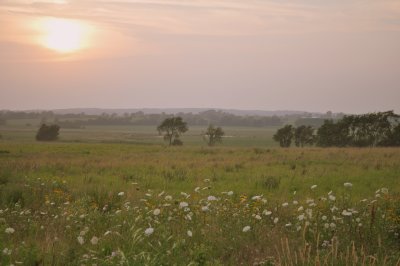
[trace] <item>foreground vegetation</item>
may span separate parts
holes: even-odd
[[[212,265],[227,264],[304,265],[316,263],[334,265],[356,264],[395,265],[399,262],[400,205],[399,196],[400,150],[392,148],[360,149],[321,149],[317,148],[285,149],[217,147],[212,148],[196,147],[167,148],[157,145],[40,143],[0,142],[0,264],[49,265],[145,265]]]

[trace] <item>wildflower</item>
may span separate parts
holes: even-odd
[[[10,227],[5,229],[5,233],[9,234],[13,234],[15,231],[15,229]]]
[[[330,225],[327,223],[324,224],[325,229],[329,229]]]
[[[323,221],[327,220],[327,216],[324,215],[321,217]]]
[[[260,215],[255,215],[255,219],[260,220],[262,219]]]
[[[202,205],[201,210],[205,212],[209,210],[209,207],[207,206],[203,206]]]
[[[12,251],[11,249],[5,248],[4,248],[2,252],[3,252],[4,255],[11,255]]]
[[[106,236],[112,232],[110,231],[106,231],[104,234],[104,236]]]
[[[331,229],[332,229],[336,228],[336,224],[334,223],[330,223],[330,225],[329,225]]]
[[[384,194],[388,194],[388,188],[381,188],[381,192]]]
[[[182,208],[188,207],[190,205],[186,202],[180,202],[179,207]]]
[[[309,218],[311,219],[312,217],[313,212],[312,209],[306,209],[305,211]]]
[[[251,227],[249,226],[245,226],[242,230],[243,232],[247,232],[250,231]]]
[[[344,187],[349,188],[350,188],[354,185],[352,183],[346,182],[345,184],[344,182]]]
[[[120,197],[124,196],[125,193],[124,192],[120,192],[119,191],[118,196],[122,196]]]
[[[231,196],[235,193],[232,191],[231,191],[227,192],[228,197],[229,196]]]
[[[158,208],[154,210],[153,213],[155,216],[158,216],[160,213],[161,212],[160,209],[158,209]]]
[[[343,216],[351,216],[352,214],[352,212],[347,210],[343,210],[342,213]]]
[[[302,214],[298,216],[298,220],[301,221],[305,219],[305,216],[306,215]]]
[[[317,185],[312,185],[311,188],[311,190],[315,190],[313,189],[317,188]]]
[[[167,201],[171,201],[172,200],[172,196],[168,195],[166,196],[165,197],[166,202]]]
[[[154,233],[154,228],[150,227],[146,229],[144,233],[145,233],[146,236],[149,236]]]
[[[189,198],[190,196],[190,195],[184,192],[179,193],[186,198]]]
[[[199,187],[197,187],[193,190],[198,193],[199,192],[201,188]]]
[[[293,203],[294,205],[298,205],[298,201],[296,200],[294,200]]]
[[[97,245],[99,240],[96,236],[93,236],[91,240],[90,241],[92,245]]]
[[[362,227],[362,223],[359,223],[358,226],[361,227]]]
[[[218,199],[214,196],[210,195],[211,196],[208,196],[207,200],[210,201],[215,201]]]
[[[297,209],[298,212],[299,210],[299,212],[304,210],[304,208],[305,207],[301,206]]]
[[[187,233],[188,237],[192,237],[193,235],[192,231],[190,230],[188,230]]]
[[[292,225],[290,222],[286,224],[285,223],[285,227],[291,227]]]
[[[84,242],[85,242],[83,237],[82,236],[78,236],[77,239],[77,240],[81,246],[82,244],[83,246]]]
[[[262,197],[262,195],[255,195],[257,196],[253,196],[252,199],[253,200],[260,200]]]
[[[165,193],[165,191],[163,191],[157,195],[159,196],[157,197],[162,197]]]
[[[289,204],[286,202],[282,204],[282,207],[287,207]]]
[[[264,210],[263,213],[265,216],[268,216],[272,214],[272,212],[267,210]]]
[[[334,201],[336,200],[336,197],[332,195],[329,195],[329,200]]]
[[[145,196],[149,197],[153,197],[152,196],[150,193],[146,193]]]
[[[279,220],[279,219],[280,218],[276,217],[273,222],[275,223],[273,224],[277,224]]]

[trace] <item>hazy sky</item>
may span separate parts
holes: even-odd
[[[337,0],[333,1],[307,0],[288,1],[284,0],[115,0],[0,0],[0,109],[39,109],[85,107],[125,108],[160,107],[204,107],[271,110],[284,109],[313,111],[362,112],[394,109],[400,113],[400,0]]]

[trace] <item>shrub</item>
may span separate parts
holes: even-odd
[[[58,138],[60,127],[57,125],[50,125],[42,124],[38,131],[36,136],[36,140],[41,141],[50,141],[57,140]]]

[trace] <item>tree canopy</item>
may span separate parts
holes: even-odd
[[[57,125],[50,125],[42,124],[38,131],[36,135],[36,140],[41,141],[53,141],[58,139],[60,127]]]
[[[205,141],[207,142],[208,146],[213,146],[217,143],[221,143],[222,142],[222,138],[224,135],[225,134],[221,127],[214,127],[213,125],[209,125],[209,126],[203,136]]]
[[[179,138],[181,134],[185,133],[188,129],[187,123],[183,121],[184,120],[180,117],[172,117],[164,120],[157,128],[159,134],[164,134],[164,140],[168,142],[169,146],[174,145],[181,145],[183,144],[181,140]]]

